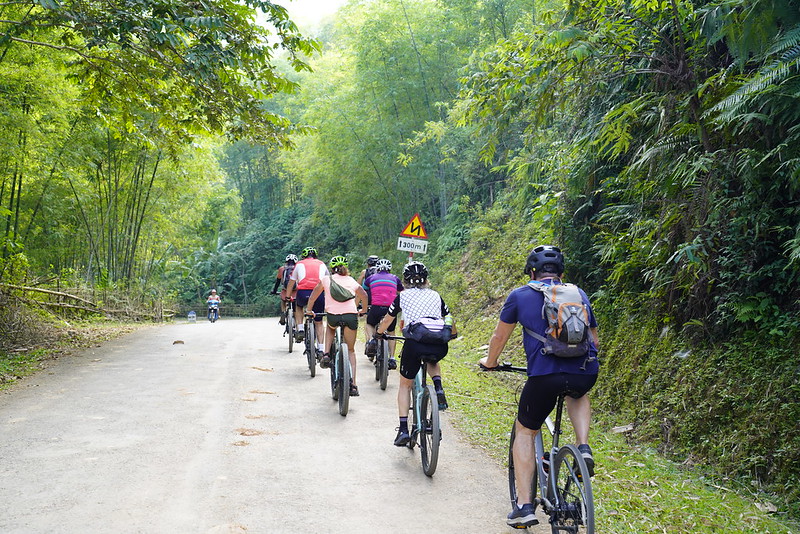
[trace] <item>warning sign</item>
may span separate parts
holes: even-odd
[[[418,213],[412,217],[412,218],[400,234],[400,236],[423,239],[427,239],[427,234],[423,224]]]

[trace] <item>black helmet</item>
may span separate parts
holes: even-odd
[[[411,284],[423,284],[427,279],[429,274],[425,265],[420,262],[411,262],[404,267],[403,274],[403,280]]]
[[[380,258],[376,255],[371,255],[367,258],[367,262],[366,262],[368,266],[375,266]]]
[[[564,259],[560,249],[554,246],[548,245],[541,245],[534,248],[528,257],[525,267],[525,274],[528,275],[535,271],[553,273],[560,276],[564,271]]]

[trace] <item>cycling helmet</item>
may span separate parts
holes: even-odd
[[[429,272],[423,263],[419,262],[411,262],[404,267],[403,274],[403,280],[411,284],[422,284],[427,280]]]
[[[380,272],[381,271],[390,272],[392,268],[392,262],[387,259],[381,259],[377,261],[376,266],[376,270]]]
[[[532,272],[541,271],[556,274],[560,276],[564,271],[564,259],[560,249],[554,246],[548,245],[540,245],[533,249],[527,259],[524,273],[529,276]]]
[[[367,259],[367,265],[370,266],[376,266],[379,260],[379,257],[375,255],[369,255]]]
[[[292,254],[290,254],[286,256],[285,261],[288,262],[297,262],[298,259],[296,255]]]
[[[305,247],[301,253],[302,258],[305,258],[309,256],[316,258],[317,256],[317,252],[315,248],[313,247]]]
[[[347,268],[348,264],[346,258],[343,256],[335,256],[328,262],[332,270],[341,267]]]

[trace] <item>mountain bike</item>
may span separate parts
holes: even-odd
[[[437,468],[440,444],[442,438],[438,400],[434,386],[427,383],[427,362],[423,354],[421,367],[414,379],[412,393],[412,404],[409,416],[410,439],[407,446],[410,450],[419,445],[421,456],[422,470],[428,477],[432,477]],[[405,340],[403,336],[394,336],[384,335],[380,337],[386,340]]]
[[[344,326],[340,325],[335,329],[335,336],[330,349],[332,357],[330,370],[331,390],[332,399],[338,401],[338,407],[340,415],[346,416],[349,409],[350,391],[350,387],[352,375],[348,347],[344,341],[343,332]]]
[[[380,382],[380,386],[381,390],[385,390],[387,386],[388,380],[389,360],[390,356],[388,340],[378,336],[374,339],[377,343],[376,352],[374,363],[375,367],[375,380]]]
[[[312,378],[316,376],[316,364],[319,358],[318,350],[316,347],[316,331],[317,325],[314,315],[306,315],[305,322],[304,352],[306,355],[310,374]],[[325,314],[316,314],[320,316]]]
[[[285,323],[285,327],[283,336],[288,338],[288,349],[289,353],[293,353],[293,346],[296,334],[295,305],[294,299],[288,299],[286,309],[283,315]]]
[[[537,433],[534,441],[535,447],[536,463],[531,484],[534,508],[541,507],[550,522],[552,533],[594,534],[594,505],[589,471],[581,454],[574,444],[559,446],[559,439],[562,433],[561,427],[562,415],[566,393],[562,393],[557,399],[555,422],[548,415],[543,428],[547,428],[552,439],[552,445],[549,451],[544,450],[543,430]],[[515,437],[515,426],[513,424],[508,449],[508,474],[509,492],[512,506],[516,506],[517,494],[512,450]],[[509,363],[504,363],[493,369],[482,368],[489,371],[507,371],[527,374],[527,368],[513,366]],[[525,526],[513,528],[528,529]]]

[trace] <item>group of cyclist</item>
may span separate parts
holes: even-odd
[[[326,335],[322,338],[323,328],[317,328],[316,345],[321,354],[320,366],[327,369],[331,364],[331,347],[336,328],[343,325],[344,341],[348,348],[352,373],[350,396],[358,396],[356,342],[359,318],[366,315],[366,353],[371,362],[375,355],[375,335],[395,334],[398,314],[402,311],[404,324],[410,325],[424,318],[444,321],[451,313],[439,294],[428,286],[428,269],[421,262],[411,262],[403,269],[403,279],[393,274],[391,261],[374,256],[367,257],[367,266],[359,275],[358,281],[350,275],[348,263],[344,256],[333,256],[327,265],[317,258],[317,250],[308,246],[301,253],[301,261],[291,253],[277,272],[273,294],[281,285],[282,310],[292,298],[295,302],[297,331],[297,341],[303,341],[302,316],[314,314],[314,321],[322,321],[322,312],[327,317]],[[440,411],[448,407],[438,362],[447,352],[447,344],[430,344],[406,340],[400,356],[400,385],[398,393],[399,425],[395,445],[404,447],[410,438],[408,427],[408,416],[413,380],[420,368],[423,355],[429,363],[428,369],[435,387]],[[342,302],[331,295],[331,284],[337,285],[352,293],[353,297]],[[396,369],[395,340],[390,340],[387,364],[389,369]]]
[[[317,258],[317,251],[309,246],[302,251],[301,260],[290,254],[278,273],[274,293],[282,282],[281,300],[295,299],[297,324],[301,326],[304,313],[326,313],[328,324],[325,340],[321,339],[322,328],[318,328],[317,348],[323,352],[320,366],[330,366],[330,348],[335,328],[344,325],[344,339],[349,349],[352,371],[351,396],[357,396],[355,346],[359,317],[366,315],[366,354],[372,359],[375,336],[394,333],[401,311],[405,327],[428,320],[451,321],[450,311],[439,293],[430,288],[428,268],[420,262],[410,262],[403,268],[402,279],[391,273],[392,263],[372,255],[357,280],[350,276],[346,259],[341,256],[334,256],[327,266]],[[489,342],[488,354],[478,362],[485,371],[498,367],[500,355],[518,323],[523,326],[523,345],[527,359],[528,377],[519,400],[513,455],[517,479],[518,501],[507,518],[507,524],[520,529],[536,523],[530,484],[535,466],[534,439],[560,394],[566,394],[567,411],[575,431],[576,443],[592,475],[594,471],[594,459],[588,442],[591,413],[588,393],[596,381],[599,369],[597,323],[587,296],[581,289],[581,298],[588,312],[589,348],[585,358],[560,358],[547,353],[543,340],[549,326],[544,315],[544,297],[542,292],[529,290],[526,285],[511,291],[504,304],[498,322]],[[413,381],[425,358],[436,392],[440,411],[448,407],[442,383],[439,361],[448,353],[448,343],[424,343],[406,337],[400,357],[400,382],[397,399],[399,422],[394,444],[400,448],[410,441],[408,418]],[[528,257],[524,270],[532,282],[553,285],[562,284],[565,257],[557,247],[546,245],[535,247]],[[330,294],[331,280],[350,291],[355,297],[344,302],[337,301]],[[397,367],[393,358],[388,361],[390,370]],[[298,341],[303,339],[303,329],[299,326]],[[393,342],[389,353],[394,354]]]

